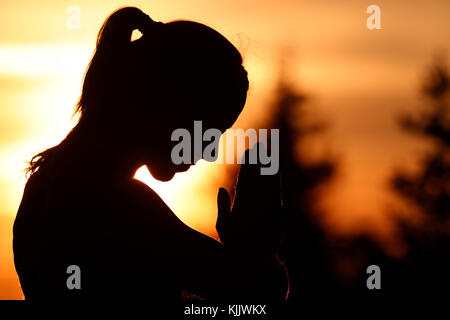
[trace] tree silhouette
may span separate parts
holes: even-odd
[[[450,282],[448,272],[450,265],[450,154],[450,114],[449,95],[450,91],[449,72],[443,61],[438,59],[431,68],[422,88],[422,92],[429,104],[418,116],[404,116],[401,120],[401,127],[412,134],[419,135],[431,140],[433,144],[433,150],[424,157],[420,171],[413,174],[401,172],[396,174],[391,180],[392,186],[396,193],[420,211],[423,217],[421,225],[413,225],[403,220],[399,221],[404,239],[409,248],[408,254],[404,261],[404,267],[403,281],[397,281],[405,291],[414,292],[427,290],[434,293],[439,288],[445,288]]]
[[[438,224],[444,223],[448,220],[450,213],[450,133],[450,111],[448,101],[450,88],[449,83],[449,75],[445,65],[441,62],[435,62],[423,88],[423,92],[431,103],[429,112],[424,112],[418,117],[406,116],[401,120],[402,127],[412,133],[422,135],[432,139],[436,146],[434,150],[424,160],[421,171],[415,175],[399,174],[393,180],[393,186],[401,195],[411,201],[425,213],[429,223],[435,228]]]
[[[280,128],[280,165],[282,172],[282,195],[286,213],[285,239],[282,254],[290,274],[290,301],[325,300],[331,299],[341,301],[358,299],[367,302],[385,302],[433,295],[437,295],[450,285],[450,211],[450,111],[448,102],[450,89],[448,68],[438,60],[432,67],[423,87],[423,93],[431,106],[418,117],[404,116],[400,122],[403,129],[411,133],[424,136],[433,140],[435,149],[424,158],[421,170],[414,174],[398,172],[391,180],[393,190],[423,212],[424,217],[422,225],[414,225],[404,219],[396,218],[399,234],[408,248],[408,253],[402,257],[391,257],[373,239],[366,235],[352,236],[330,239],[315,218],[317,212],[315,204],[318,200],[317,187],[325,183],[332,177],[336,164],[332,158],[312,165],[304,161],[307,157],[298,146],[307,136],[323,129],[320,125],[308,127],[292,120],[306,113],[304,108],[306,97],[298,92],[291,83],[281,76],[275,96],[274,106],[275,114],[271,127]],[[367,277],[366,268],[372,264],[380,266],[382,273],[382,290],[368,290],[366,283]],[[351,269],[355,272],[346,278],[345,272]]]

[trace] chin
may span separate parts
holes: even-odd
[[[180,172],[184,172],[188,170],[191,166],[192,165],[186,164],[181,164],[183,165],[171,166],[170,168],[166,168],[163,170],[159,170],[151,169],[151,166],[146,166],[148,167],[150,172],[154,178],[160,181],[165,182],[169,181],[173,178],[176,173]]]
[[[176,168],[176,172],[185,172],[189,170],[191,166],[191,164],[181,164],[183,165],[178,165]]]
[[[158,180],[164,182],[170,181],[174,176],[176,172],[174,171],[169,171],[171,172],[167,172],[155,174],[152,173],[153,177]]]

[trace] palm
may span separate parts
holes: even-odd
[[[282,220],[280,184],[280,178],[279,174],[270,176],[260,174],[260,165],[245,164],[240,167],[238,182],[235,189],[235,195],[232,207],[227,191],[223,188],[219,189],[218,202],[218,217],[216,227],[220,238],[226,247],[241,250],[248,250],[267,253],[274,253],[279,243],[280,239]]]

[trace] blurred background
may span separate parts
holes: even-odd
[[[380,266],[389,288],[389,279],[395,279],[393,287],[404,290],[411,276],[423,279],[421,286],[430,285],[448,263],[449,209],[450,182],[448,54],[450,34],[450,2],[445,0],[347,1],[317,0],[313,1],[291,0],[217,0],[119,1],[115,0],[21,1],[0,3],[0,299],[23,299],[14,266],[12,251],[12,226],[26,180],[24,171],[32,155],[59,142],[76,122],[72,115],[79,95],[84,72],[94,50],[97,33],[106,17],[120,6],[137,6],[157,21],[185,19],[201,22],[221,32],[241,51],[250,81],[248,103],[234,127],[245,128],[280,128],[284,202],[287,208],[287,228],[280,255],[291,273],[291,299],[299,298],[306,292],[344,292],[357,296],[365,288],[366,268],[371,262]],[[217,237],[215,230],[217,189],[225,185],[231,194],[237,171],[235,166],[201,162],[168,183],[156,182],[144,167],[135,176],[153,187],[181,219],[190,226],[213,237]],[[381,29],[369,30],[366,25],[368,5],[380,6]]]

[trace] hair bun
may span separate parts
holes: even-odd
[[[109,16],[101,28],[97,42],[97,50],[102,51],[104,50],[114,52],[120,51],[130,43],[133,30],[138,29],[143,34],[149,33],[157,26],[164,23],[154,21],[146,14],[136,7],[124,7],[116,11]]]

